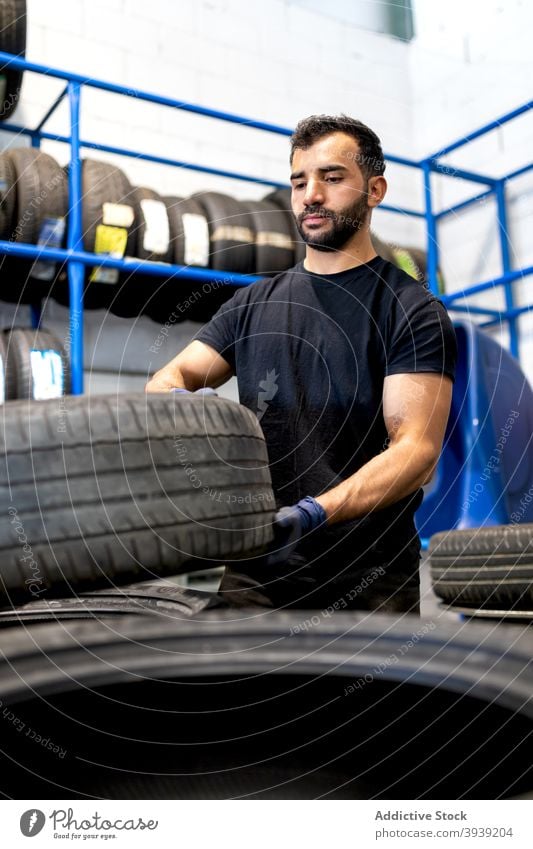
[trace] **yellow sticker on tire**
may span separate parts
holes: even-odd
[[[97,254],[107,255],[117,259],[123,259],[127,245],[128,231],[124,228],[100,224],[96,228],[95,245],[94,252]],[[119,276],[119,269],[105,268],[100,266],[92,269],[90,276],[90,282],[109,283],[115,284],[118,280]]]

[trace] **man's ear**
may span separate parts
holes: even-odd
[[[368,184],[368,205],[372,208],[377,207],[384,199],[387,189],[387,183],[385,177],[380,175],[369,178]]]

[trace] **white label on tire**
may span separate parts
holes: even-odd
[[[30,360],[33,388],[33,400],[43,400],[61,397],[63,394],[64,386],[62,357],[58,352],[51,349],[45,350],[40,350],[32,349],[30,352]]]
[[[0,355],[0,404],[3,404],[5,401],[5,364],[4,359],[2,355]]]
[[[256,235],[256,245],[261,246],[266,246],[288,250],[292,250],[292,242],[291,237],[281,232],[269,231],[259,231]]]
[[[221,240],[240,243],[250,244],[255,241],[255,235],[253,231],[247,227],[236,225],[225,225],[218,225],[213,232],[212,236],[212,240],[215,241]]]
[[[168,251],[170,240],[169,224],[167,210],[165,205],[162,201],[154,199],[142,199],[140,204],[145,220],[145,226],[143,242],[143,248],[145,252],[162,255],[165,255]]]
[[[185,247],[184,254],[184,263],[188,265],[207,267],[209,262],[209,232],[207,220],[204,216],[198,214],[188,213],[184,213],[182,217]]]
[[[128,229],[133,225],[135,216],[133,207],[129,205],[106,202],[103,205],[103,225],[114,226]]]

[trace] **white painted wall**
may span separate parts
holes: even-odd
[[[386,152],[422,156],[524,101],[530,91],[533,74],[527,35],[531,30],[532,14],[528,1],[507,0],[506,5],[478,0],[415,0],[416,39],[410,44],[348,24],[334,4],[323,4],[323,11],[311,10],[289,0],[268,0],[262,3],[229,0],[28,0],[28,59],[290,127],[311,112],[346,112],[365,121],[380,134]],[[86,89],[83,96],[82,137],[245,172],[280,181],[287,179],[287,140],[280,137]],[[442,226],[442,263],[451,289],[499,272],[496,230],[487,209],[478,209]],[[99,371],[105,367],[146,373],[150,347],[160,328],[147,318],[133,322],[89,312],[86,318],[86,363]],[[251,199],[267,192],[260,187],[124,158],[117,161],[134,184],[151,186],[164,194],[185,195],[208,187]],[[449,159],[456,165],[502,174],[530,158],[531,119],[522,118],[515,129],[505,129]],[[523,178],[510,189],[511,237],[517,261],[531,261],[531,179]],[[36,124],[63,84],[57,81],[26,74],[21,105],[13,119],[18,123]],[[378,211],[373,224],[380,235],[398,243],[425,245],[424,228],[411,218]],[[421,177],[415,171],[389,165],[389,203],[422,207]],[[447,204],[471,189],[458,181],[438,180],[435,184],[435,202]],[[168,358],[191,336],[192,326],[176,326],[160,356]],[[45,320],[65,335],[65,311],[51,303]],[[47,128],[64,134],[69,129],[65,104]],[[42,146],[64,163],[68,158],[66,147],[50,142]],[[1,308],[2,322],[9,323],[9,310]],[[526,297],[519,287],[517,299]]]
[[[409,56],[416,151],[421,156],[434,152],[456,139],[506,114],[530,99],[533,88],[533,63],[531,47],[531,33],[533,29],[533,5],[524,0],[414,0],[416,38],[410,45]],[[495,203],[487,200],[445,220],[439,229],[442,263],[449,292],[470,284],[493,278],[502,272]],[[533,136],[533,116],[531,112],[449,155],[445,164],[498,177],[530,162]],[[533,172],[508,183],[508,231],[514,265],[519,268],[533,263]],[[436,207],[445,207],[481,191],[484,187],[459,180],[440,178],[433,183]],[[521,363],[533,382],[533,325],[529,316],[519,320],[522,334]],[[504,306],[503,289],[497,289],[477,296],[468,303],[496,307]],[[533,276],[514,287],[517,306],[533,301]],[[507,342],[505,330],[500,337]]]

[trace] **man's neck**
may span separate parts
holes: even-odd
[[[367,263],[377,255],[369,235],[365,234],[366,238],[362,239],[359,244],[355,243],[348,243],[342,250],[321,251],[315,249],[308,245],[306,251],[306,256],[304,260],[304,268],[308,271],[324,275],[338,273]]]

